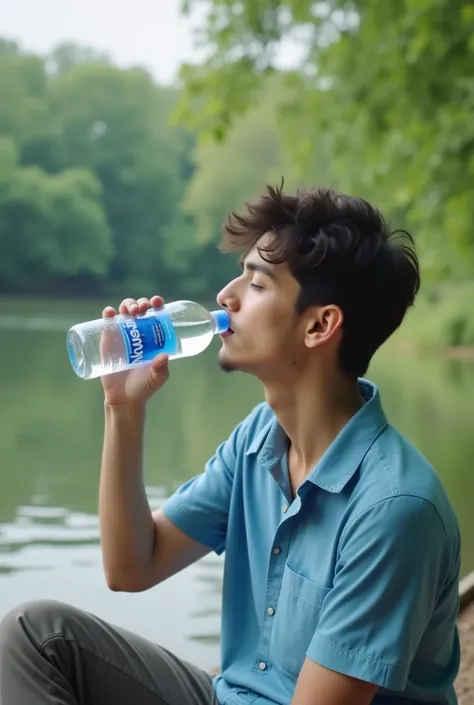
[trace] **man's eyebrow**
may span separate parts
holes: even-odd
[[[241,260],[240,263],[241,268],[247,270],[247,271],[258,272],[267,276],[273,280],[277,279],[276,278],[274,271],[268,266],[262,263],[256,263],[254,262]]]

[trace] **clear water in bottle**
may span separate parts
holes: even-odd
[[[90,379],[105,375],[130,369],[137,365],[151,361],[159,353],[165,353],[172,359],[196,355],[209,346],[215,334],[222,334],[229,330],[230,320],[226,310],[209,311],[199,304],[191,301],[178,301],[167,304],[159,309],[150,309],[144,314],[137,316],[120,314],[112,318],[103,318],[75,325],[67,333],[67,349],[71,364],[77,375],[83,379]]]

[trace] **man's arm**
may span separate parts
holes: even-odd
[[[227,440],[220,444],[202,472],[180,486],[164,504],[162,508],[151,514],[143,482],[142,457],[144,422],[144,409],[127,407],[106,408],[106,419],[99,502],[103,562],[108,585],[113,590],[136,592],[145,590],[159,583],[198,560],[211,551],[220,554],[225,548],[229,510],[238,452],[242,445],[242,423],[235,428]]]
[[[153,359],[150,365],[140,365],[128,371],[102,376],[105,398],[105,425],[99,498],[100,536],[104,569],[109,587],[113,590],[137,592],[148,589],[201,558],[212,550],[222,552],[225,546],[228,514],[236,462],[236,439],[239,426],[228,441],[223,443],[206,467],[206,472],[183,485],[165,504],[163,508],[152,514],[146,494],[143,476],[143,443],[146,403],[168,380],[168,356],[160,354]],[[165,303],[161,297],[155,296],[150,299],[125,299],[119,306],[120,313],[134,316],[145,313],[151,306],[158,309]],[[101,340],[101,351],[106,354],[108,346],[115,346],[115,338],[105,334]],[[104,320],[116,316],[115,308],[108,306],[103,312]]]
[[[209,553],[210,549],[181,531],[159,510],[152,514],[145,491],[142,466],[142,455],[145,414],[145,406],[135,405],[111,407],[105,404],[105,431],[99,499],[99,510],[101,530],[101,544],[104,569],[108,586],[112,590],[134,592],[146,590],[171,576]]]
[[[297,682],[291,705],[369,705],[375,696],[378,686],[328,669],[307,658],[304,663]]]

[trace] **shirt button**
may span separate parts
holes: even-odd
[[[268,615],[273,616],[275,613],[275,609],[272,607],[268,607],[267,610]]]
[[[273,550],[273,552],[276,556],[277,555],[281,553],[281,549],[279,547],[275,547]]]
[[[288,505],[286,504],[285,503],[282,507],[282,512],[285,513],[286,513],[288,509]]]
[[[264,662],[260,662],[258,666],[261,671],[262,671],[266,670],[267,666],[268,665]]]

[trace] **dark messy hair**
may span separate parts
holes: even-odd
[[[264,247],[258,246],[259,254],[267,261],[275,264],[286,262],[301,288],[297,304],[297,313],[312,305],[338,305],[343,312],[343,332],[339,353],[340,368],[349,376],[356,377],[365,374],[374,353],[400,325],[408,308],[412,306],[420,286],[420,270],[414,242],[410,234],[403,230],[392,232],[379,211],[365,200],[322,187],[298,190],[295,196],[283,194],[283,180],[279,187],[266,186],[265,191],[255,203],[247,203],[244,214],[230,213],[224,226],[224,235],[220,247],[222,251],[239,251],[244,258],[254,247],[262,236],[269,233],[273,236]]]

